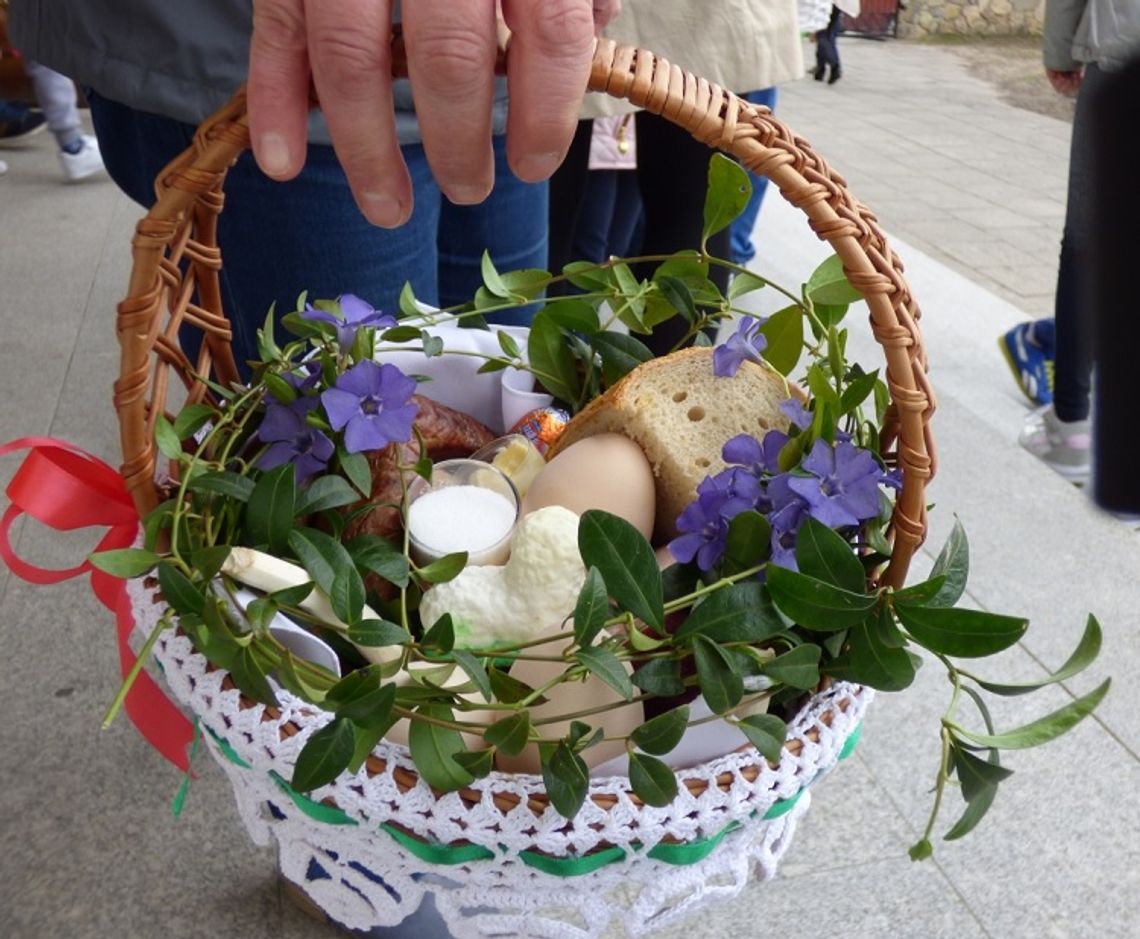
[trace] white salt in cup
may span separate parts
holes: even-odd
[[[448,554],[467,551],[469,565],[501,565],[509,558],[511,539],[519,517],[521,501],[511,480],[499,470],[482,460],[456,459],[434,464],[431,482],[418,476],[409,484],[407,523],[412,558],[421,567]]]

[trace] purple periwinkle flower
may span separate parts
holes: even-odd
[[[790,477],[788,486],[808,503],[811,516],[832,529],[856,524],[879,514],[879,487],[884,475],[882,468],[869,451],[857,447],[849,441],[839,441],[833,446],[822,440],[817,440],[801,465],[808,475]]]
[[[404,442],[410,438],[418,406],[409,401],[416,388],[416,382],[391,364],[380,365],[367,359],[350,368],[339,377],[335,386],[322,392],[320,398],[334,430],[345,430],[345,446],[350,453],[382,448],[393,442]]]
[[[698,498],[684,509],[677,520],[677,527],[681,534],[668,544],[671,555],[680,563],[689,563],[695,559],[700,570],[710,570],[719,562],[725,551],[729,520],[722,511],[732,496],[726,488],[718,485],[714,478],[708,477],[698,487]]]
[[[792,570],[798,570],[795,554],[796,537],[804,519],[808,514],[809,504],[789,484],[793,477],[791,473],[782,473],[767,480],[766,492],[770,505],[767,517],[772,527],[771,540],[771,563]]]
[[[802,401],[793,397],[785,400],[779,404],[779,409],[789,420],[792,424],[800,430],[805,430],[812,425],[813,416]]]
[[[763,361],[761,355],[767,345],[767,339],[758,331],[765,321],[751,316],[743,316],[734,333],[721,345],[714,349],[713,358],[713,366],[714,374],[719,377],[732,377],[739,369],[744,360],[748,360],[759,364]]]
[[[315,389],[321,377],[321,365],[319,361],[313,360],[300,362],[293,371],[285,372],[281,375],[286,382],[301,394]]]
[[[779,473],[778,457],[780,452],[789,440],[788,434],[773,430],[766,433],[762,442],[747,434],[736,435],[727,442],[722,449],[722,457],[727,464],[743,467],[758,477],[765,473]]]
[[[335,448],[331,440],[321,430],[308,424],[304,417],[320,403],[315,397],[298,399],[288,404],[270,403],[257,432],[258,439],[271,445],[257,462],[258,469],[269,470],[288,463],[294,463],[298,485],[325,470]]]
[[[338,317],[334,313],[319,309],[307,304],[301,315],[304,319],[332,323],[336,328],[338,345],[343,352],[351,348],[358,329],[365,326],[382,327],[389,327],[397,325],[394,315],[382,313],[360,298],[352,294],[342,294],[337,300],[342,316]]]

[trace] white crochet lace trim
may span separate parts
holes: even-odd
[[[770,879],[811,796],[805,792],[787,813],[767,821],[763,817],[777,801],[789,799],[834,766],[874,693],[869,689],[841,683],[814,697],[789,725],[789,737],[802,742],[799,754],[785,753],[775,770],[761,759],[759,775],[750,783],[742,771],[759,763],[755,751],[736,752],[679,773],[679,780],[700,779],[708,785],[696,796],[682,784],[675,802],[662,808],[634,805],[623,778],[591,779],[590,796],[609,796],[615,803],[607,810],[588,798],[576,818],[568,821],[549,808],[536,816],[527,798],[544,790],[541,777],[494,773],[468,787],[480,797],[473,803],[456,792],[437,797],[422,780],[405,790],[393,775],[396,768],[416,772],[406,748],[382,742],[375,751],[387,769],[373,776],[364,768],[310,794],[313,800],[338,807],[356,824],[335,825],[317,821],[296,807],[271,774],[288,781],[304,741],[332,717],[282,690],[279,717],[271,719],[262,705],[240,705],[240,693],[222,688],[226,672],[211,670],[185,637],[166,631],[153,649],[174,697],[197,715],[204,727],[226,743],[249,768],[237,765],[207,733],[202,737],[231,780],[243,820],[256,844],[278,841],[283,875],[303,888],[334,920],[356,929],[398,923],[417,909],[426,890],[434,891],[437,907],[456,937],[503,935],[594,939],[620,920],[629,936],[643,935],[708,900],[736,895],[747,882],[754,866],[760,879]],[[494,857],[457,865],[427,863],[407,851],[380,825],[390,822],[434,845],[473,844],[488,849]],[[558,858],[577,857],[615,845],[625,850],[625,858],[583,876],[559,877],[525,864],[522,852],[537,852]],[[695,864],[676,866],[645,856],[659,843],[713,838],[734,825],[707,858]],[[137,580],[129,585],[137,631],[148,635],[163,610]],[[514,809],[500,809],[494,795],[518,798]],[[301,729],[293,735],[281,731],[290,721]],[[724,775],[732,780],[726,789],[717,783]]]

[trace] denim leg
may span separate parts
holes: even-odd
[[[77,94],[75,86],[71,79],[31,60],[25,60],[25,70],[33,83],[37,99],[46,119],[48,127],[61,149],[77,144],[81,136],[81,125],[77,105]]]
[[[1091,168],[1091,129],[1089,125],[1089,101],[1103,80],[1104,75],[1094,63],[1086,67],[1077,101],[1071,137],[1067,200],[1055,302],[1055,321],[1056,343],[1054,406],[1058,418],[1065,421],[1083,420],[1088,417],[1091,385],[1092,353],[1089,331],[1087,272],[1090,268],[1088,207],[1091,196],[1088,175]]]
[[[619,177],[623,173],[631,177],[636,185],[636,178],[633,172],[618,170],[590,170],[587,174],[571,248],[571,259],[600,262],[607,258],[611,250],[609,237],[614,218]]]
[[[731,260],[739,265],[747,264],[757,253],[751,238],[768,184],[768,177],[749,172],[749,176],[752,183],[752,194],[742,213],[733,222],[731,228]],[[774,111],[777,97],[777,89],[772,87],[746,93],[743,98],[751,103],[765,106]]]
[[[499,272],[527,268],[546,269],[548,234],[548,183],[523,183],[511,172],[507,163],[505,136],[494,137],[496,176],[493,192],[482,204],[470,206],[455,206],[445,199],[441,200],[437,235],[440,306],[448,307],[471,300],[482,283],[481,260],[485,249]],[[528,325],[535,312],[531,306],[487,317],[494,323]]]

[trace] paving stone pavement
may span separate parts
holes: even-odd
[[[1084,497],[1016,447],[1016,430],[1026,411],[996,351],[995,336],[1020,318],[1049,312],[1063,205],[1068,124],[1009,107],[946,48],[843,38],[844,80],[831,87],[806,80],[782,88],[779,114],[846,176],[854,193],[877,212],[907,265],[907,277],[924,310],[923,326],[940,406],[933,425],[941,448],[929,549],[915,561],[921,574],[957,516],[972,538],[972,599],[979,607],[1028,615],[1033,623],[1025,641],[988,668],[996,680],[1026,680],[1062,663],[1091,609],[1105,626],[1105,650],[1092,675],[1053,690],[1042,703],[1011,699],[996,714],[1004,727],[1071,699],[1111,673],[1116,686],[1098,714],[1052,746],[1011,755],[1015,773],[982,826],[964,842],[938,844],[935,860],[915,865],[905,854],[924,822],[947,689],[925,668],[913,693],[878,696],[856,756],[818,788],[779,876],[679,927],[654,933],[667,939],[766,934],[786,939],[834,934],[856,939],[1115,939],[1129,936],[1140,884],[1132,838],[1140,828],[1140,742],[1127,691],[1140,669],[1134,632],[1138,534],[1093,509]],[[338,935],[334,929],[313,922],[280,896],[272,853],[247,843],[222,773],[203,762],[181,819],[173,820],[169,805],[181,781],[121,720],[107,733],[97,730],[118,678],[112,623],[83,582],[34,588],[0,571],[0,714],[0,932],[13,939],[130,937],[280,939]],[[0,441],[39,433],[57,434],[114,463],[118,444],[109,391],[118,365],[112,313],[128,278],[130,233],[139,212],[104,179],[64,187],[45,134],[25,148],[3,152],[12,169],[0,182],[0,393]],[[796,211],[772,193],[758,222],[759,269],[785,285],[805,276],[825,252]],[[12,535],[17,550],[47,566],[70,564],[90,543],[19,524]],[[856,334],[852,344],[872,365],[878,349]],[[10,479],[18,460],[0,461],[0,484]]]

